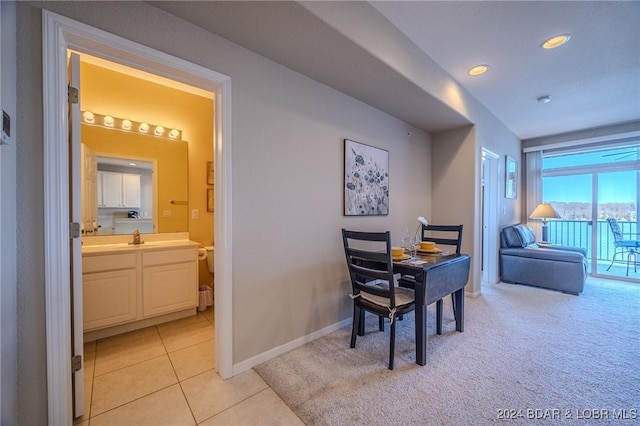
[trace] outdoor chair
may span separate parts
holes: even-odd
[[[415,298],[413,290],[395,286],[391,248],[390,232],[361,232],[342,229],[343,243],[352,286],[352,297],[354,312],[350,347],[354,349],[357,335],[364,335],[364,312],[368,311],[378,316],[380,331],[384,329],[383,322],[384,318],[390,318],[390,332],[389,369],[394,369],[395,336],[397,317],[415,310]]]
[[[610,265],[607,269],[607,272],[612,267],[617,255],[621,255],[623,258],[626,253],[626,260],[627,266],[626,275],[629,276],[629,266],[632,257],[633,259],[634,272],[637,272],[636,263],[637,265],[637,257],[640,246],[640,240],[625,239],[616,218],[608,218],[607,221],[611,229],[614,236],[614,242],[615,252]]]

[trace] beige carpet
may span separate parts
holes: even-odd
[[[435,335],[435,304],[428,308],[427,364],[422,367],[416,365],[412,314],[398,325],[395,371],[388,370],[388,325],[385,332],[378,332],[376,317],[367,315],[367,335],[358,338],[355,349],[349,349],[350,327],[342,329],[256,367],[258,373],[307,425],[350,425],[427,424],[472,425],[493,423],[592,424],[640,424],[640,285],[591,279],[579,297],[531,287],[506,284],[484,286],[482,297],[465,299],[465,333],[456,333],[449,298],[445,303],[444,331],[442,336]],[[534,419],[548,415],[547,420]],[[512,421],[504,417],[518,417]],[[624,416],[627,420],[613,420]]]

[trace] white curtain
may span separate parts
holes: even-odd
[[[542,201],[542,151],[531,151],[525,153],[525,171],[524,175],[525,179],[524,185],[525,189],[524,193],[526,194],[524,201],[522,222],[533,228],[535,233],[541,238],[541,227],[542,225],[540,221],[533,221],[528,218],[533,211]]]

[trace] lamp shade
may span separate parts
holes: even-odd
[[[560,218],[560,216],[555,210],[549,203],[541,203],[534,210],[529,217],[533,219],[543,219],[556,218]]]

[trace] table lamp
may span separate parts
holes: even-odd
[[[555,210],[549,203],[541,203],[534,210],[529,217],[533,219],[542,219],[542,242],[548,242],[548,232],[547,219],[553,219],[560,218],[560,216]]]

